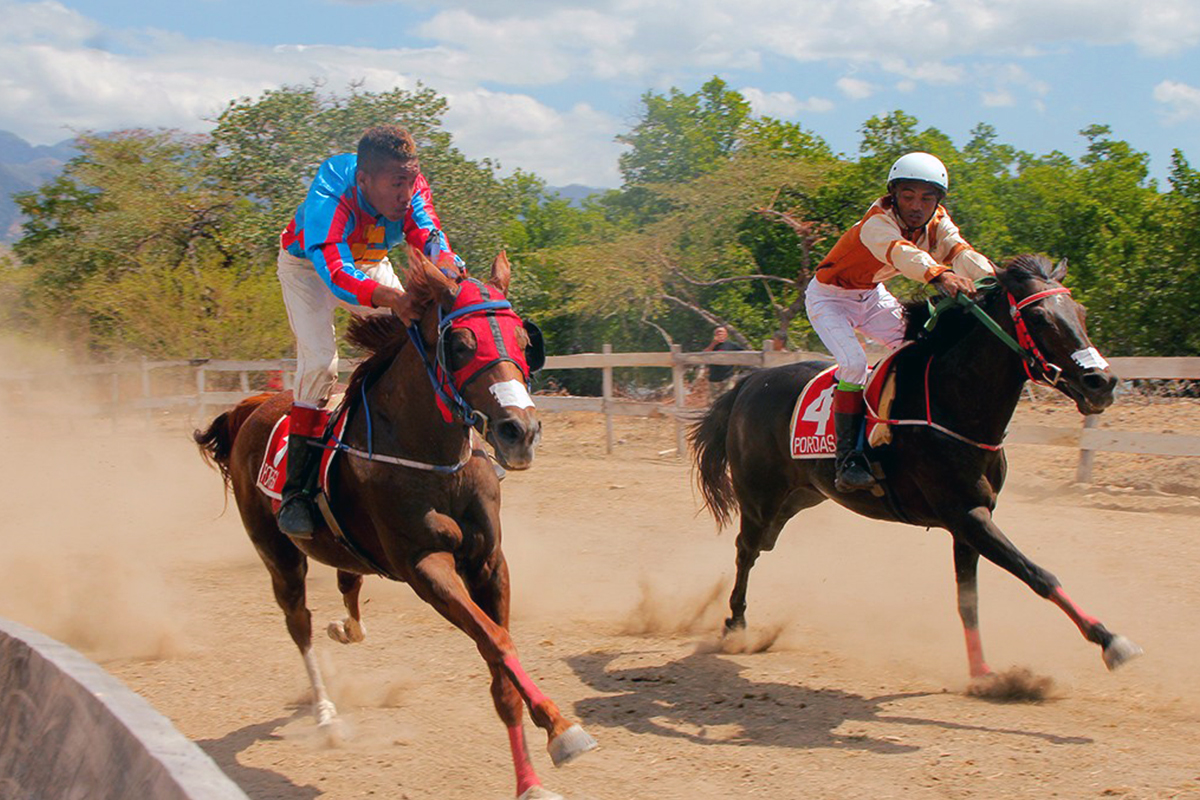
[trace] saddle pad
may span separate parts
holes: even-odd
[[[794,408],[791,424],[791,454],[793,459],[809,459],[833,457],[836,450],[836,437],[832,420],[833,395],[836,385],[836,365],[824,370],[809,381],[801,392]]]
[[[833,421],[833,399],[837,381],[835,365],[813,377],[800,393],[792,415],[790,448],[792,459],[832,458],[836,452],[836,437]],[[881,360],[869,373],[864,393],[867,409],[866,438],[873,447],[890,441],[890,429],[880,421],[885,419],[894,394],[893,361],[900,348]]]
[[[257,488],[273,500],[273,508],[278,509],[282,499],[282,491],[286,478],[288,439],[290,424],[290,415],[285,415],[278,420],[272,430],[256,482]],[[328,476],[333,459],[338,451],[332,447],[326,447],[323,452],[320,466],[319,489],[327,494]],[[331,441],[339,441],[345,427],[348,415],[344,413],[340,413],[331,432]]]

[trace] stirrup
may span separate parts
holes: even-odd
[[[313,502],[306,496],[302,494],[296,494],[283,501],[277,515],[277,522],[282,532],[294,539],[311,539],[315,528],[315,508]]]
[[[865,457],[859,452],[854,452],[847,456],[845,460],[838,466],[835,482],[837,490],[843,492],[850,492],[874,489],[878,484],[865,461]]]

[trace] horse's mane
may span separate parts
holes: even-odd
[[[367,351],[368,355],[351,374],[346,391],[346,398],[356,398],[364,385],[368,385],[386,369],[409,341],[407,330],[397,315],[389,313],[352,317],[346,333],[346,340],[353,345]],[[405,276],[407,283],[405,298],[421,317],[434,298],[434,291],[423,270],[415,267],[410,267]]]
[[[933,331],[926,332],[923,327],[929,318],[930,312],[927,300],[923,297],[902,303],[905,319],[904,339],[908,341],[929,341],[935,348],[939,342],[956,343],[976,321],[966,308],[959,306],[953,307],[940,316]],[[977,303],[984,306],[999,292],[1014,289],[1033,279],[1045,281],[1052,280],[1053,263],[1048,257],[1038,254],[1026,254],[1009,259],[996,272],[999,285],[976,296]]]

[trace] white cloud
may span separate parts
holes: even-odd
[[[1200,118],[1200,88],[1176,81],[1164,80],[1154,87],[1153,98],[1166,107],[1166,115],[1167,121],[1173,123],[1195,118]]]
[[[449,108],[445,121],[464,153],[497,159],[506,174],[517,168],[534,172],[553,186],[577,183],[594,186],[614,186],[620,183],[616,160],[623,147],[613,140],[619,128],[618,120],[580,103],[565,113],[559,112],[526,95],[504,94],[477,89],[448,95]]]
[[[829,99],[811,96],[804,101],[787,92],[766,92],[753,87],[746,87],[739,90],[740,94],[748,101],[754,114],[761,116],[768,116],[780,119],[788,119],[793,118],[804,112],[822,113],[833,109],[834,105]]]
[[[982,93],[981,98],[983,105],[987,107],[1010,107],[1016,105],[1016,100],[1010,91],[1002,90]]]
[[[857,100],[865,99],[875,93],[876,87],[872,83],[852,77],[841,77],[836,83],[837,88],[846,96],[852,99]]]

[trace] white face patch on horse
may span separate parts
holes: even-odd
[[[520,408],[534,407],[534,403],[524,384],[516,380],[510,380],[489,385],[489,390],[501,406],[512,406]]]
[[[1107,369],[1109,364],[1094,347],[1089,347],[1072,353],[1071,358],[1078,364],[1085,369]]]

